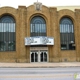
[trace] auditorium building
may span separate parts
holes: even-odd
[[[18,6],[17,10],[16,8],[5,6],[7,7],[0,7],[0,62],[7,62],[24,63],[40,63],[47,62],[45,63],[63,62],[79,62],[80,60],[80,39],[80,6],[67,6],[49,7],[45,6],[41,3],[39,2],[35,2],[34,4],[27,7],[25,6]]]

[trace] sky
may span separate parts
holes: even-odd
[[[38,0],[39,3],[40,2],[44,5],[49,7],[56,6],[80,6],[80,0]],[[19,5],[22,6],[20,5],[28,7],[29,6],[33,4],[35,3],[33,2],[37,2],[37,0],[0,0],[0,7],[9,6],[16,8],[18,8]]]

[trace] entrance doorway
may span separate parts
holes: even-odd
[[[31,51],[30,54],[30,62],[48,62],[48,51],[38,50],[34,51]]]

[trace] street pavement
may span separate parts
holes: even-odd
[[[74,75],[76,74],[80,74],[80,62],[61,62],[57,63],[0,63],[0,80],[80,80],[80,79],[74,79]]]
[[[0,63],[0,67],[6,67],[4,68],[9,67],[17,67],[22,68],[20,67],[25,68],[25,67],[28,68],[32,68],[43,67],[41,68],[45,67],[43,68],[50,67],[80,67],[80,62],[61,62],[57,63]]]
[[[0,68],[0,80],[76,80],[78,79],[74,79],[74,75],[77,73],[78,74],[80,74],[80,68],[78,67],[63,67],[65,68],[61,67],[62,68],[57,67],[59,68]]]

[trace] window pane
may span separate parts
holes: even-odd
[[[38,16],[34,17],[33,17],[31,21],[31,36],[46,36],[46,25],[45,21],[42,17]],[[33,32],[34,32],[34,33],[33,34]]]
[[[0,18],[0,51],[15,51],[15,20],[10,16],[4,16]]]
[[[61,42],[61,49],[64,50],[74,50],[75,49],[73,45],[74,43],[75,45],[74,36],[74,31],[73,26],[74,28],[72,20],[68,18],[62,18],[60,22],[60,36],[61,40],[60,38]],[[72,44],[72,42],[73,42],[73,43]]]

